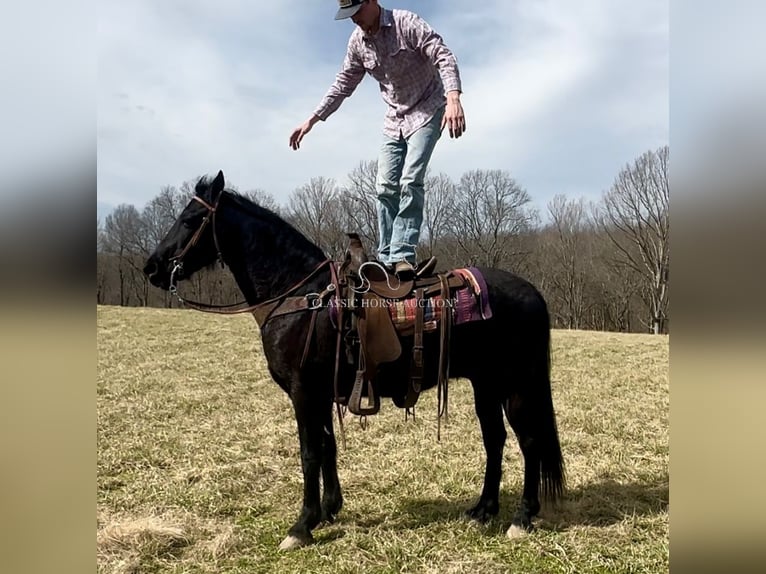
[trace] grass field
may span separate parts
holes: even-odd
[[[190,311],[98,307],[98,483],[97,540],[99,573],[402,573],[525,573],[668,572],[668,484],[669,440],[668,337],[558,330],[553,333],[553,391],[569,484],[567,499],[560,509],[544,508],[532,534],[515,541],[505,537],[522,484],[522,459],[511,432],[505,451],[500,515],[485,526],[464,520],[461,513],[476,501],[483,482],[484,454],[469,382],[459,379],[450,384],[450,418],[437,444],[435,392],[425,393],[418,402],[416,423],[405,418],[389,401],[363,430],[352,416],[345,417],[347,449],[339,451],[339,473],[346,503],[336,522],[313,531],[317,544],[285,554],[276,549],[300,510],[302,483],[296,427],[288,397],[270,380],[252,316],[217,316]]]

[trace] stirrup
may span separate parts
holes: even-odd
[[[375,393],[371,382],[368,382],[367,407],[362,407],[362,392],[365,381],[365,372],[362,370],[358,370],[355,379],[354,384],[348,404],[349,411],[355,415],[363,416],[376,414],[380,408],[380,399]]]

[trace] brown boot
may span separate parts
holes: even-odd
[[[396,276],[403,280],[407,280],[412,279],[415,275],[416,270],[414,265],[409,262],[405,260],[397,262],[394,267],[394,272]]]

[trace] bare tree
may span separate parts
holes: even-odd
[[[323,231],[326,226],[328,208],[332,202],[337,190],[334,180],[319,176],[310,179],[310,183],[304,185],[294,191],[289,197],[289,213],[294,224],[313,242],[320,245],[322,241]]]
[[[290,196],[287,217],[307,238],[316,244],[330,257],[340,257],[346,245],[345,233],[348,229],[350,224],[347,212],[343,207],[343,200],[333,178],[315,177],[307,184],[295,190]]]
[[[157,196],[150,200],[141,212],[141,217],[144,227],[146,246],[150,252],[161,241],[189,201],[178,189],[172,186],[163,186]]]
[[[148,290],[147,282],[141,270],[140,254],[145,253],[146,239],[144,231],[144,225],[137,209],[132,205],[122,204],[106,217],[104,226],[103,243],[105,251],[118,257],[119,293],[120,305],[130,305],[130,294],[134,293],[139,300],[139,304],[145,304],[146,300],[145,294]]]
[[[618,250],[620,263],[634,270],[642,279],[643,287],[642,292],[649,308],[649,318],[648,325],[654,334],[665,332],[667,320],[669,267],[669,193],[668,170],[669,148],[666,146],[655,151],[644,152],[631,166],[626,166],[618,175],[610,190],[604,194],[603,205],[598,218],[600,225]]]
[[[108,284],[109,274],[105,259],[102,254],[104,250],[105,238],[103,226],[99,217],[97,220],[97,234],[96,238],[97,244],[97,304],[104,304],[106,301],[106,293]]]
[[[594,221],[586,217],[583,200],[571,200],[559,195],[549,204],[550,224],[540,226],[538,213],[529,207],[529,195],[506,171],[468,171],[456,186],[445,174],[426,177],[426,198],[420,250],[438,257],[440,269],[475,264],[509,268],[531,279],[545,295],[557,326],[634,332],[649,325],[654,332],[667,332],[668,228],[667,148],[645,154],[621,172],[594,212]],[[102,304],[173,306],[176,301],[165,292],[151,289],[141,270],[147,254],[155,247],[190,200],[198,179],[191,179],[177,187],[165,186],[140,212],[130,205],[121,205],[97,226],[97,301]],[[361,162],[349,175],[349,185],[340,191],[331,179],[317,177],[291,194],[289,208],[280,208],[271,195],[258,188],[241,194],[281,215],[322,248],[329,258],[342,259],[347,243],[346,232],[357,231],[373,250],[377,243],[376,162]],[[227,270],[211,265],[183,284],[186,297],[210,303],[230,303],[242,297]]]
[[[423,215],[424,215],[421,240],[429,256],[436,255],[438,244],[447,240],[450,230],[450,225],[455,207],[456,193],[456,186],[446,174],[441,173],[435,176],[428,176],[425,183],[426,195]]]
[[[582,326],[586,303],[585,295],[587,279],[586,267],[590,258],[586,244],[588,225],[584,199],[569,200],[563,195],[557,195],[547,204],[554,238],[549,247],[551,256],[550,289],[560,306],[559,311],[567,328],[578,329]]]
[[[377,211],[377,193],[376,189],[377,169],[377,161],[361,161],[348,175],[348,185],[341,190],[342,205],[349,227],[344,232],[357,232],[364,242],[372,249],[377,247],[379,238]]]
[[[195,194],[195,190],[197,182],[199,181],[200,177],[198,177],[193,179],[187,180],[182,183],[179,188],[180,196],[185,199],[184,205],[188,203],[192,198]]]
[[[614,256],[616,250],[609,239],[604,236],[604,241],[599,247],[604,253],[595,256],[594,261],[599,263],[594,268],[594,280],[592,284],[593,293],[592,297],[597,303],[598,311],[594,314],[591,328],[608,331],[631,332],[636,331],[640,322],[637,318],[646,311],[639,296],[641,278],[634,270],[619,263]]]
[[[528,231],[535,217],[533,211],[526,207],[530,200],[529,194],[505,171],[496,170],[472,170],[463,175],[458,186],[451,228],[458,246],[467,258],[470,264],[481,264],[492,267],[510,266],[525,254],[519,240],[520,235]]]
[[[347,202],[339,191],[333,198],[328,207],[326,215],[326,228],[323,236],[321,245],[326,254],[337,261],[343,260],[348,244],[348,240],[347,233],[353,229],[354,223],[350,217],[347,207]]]

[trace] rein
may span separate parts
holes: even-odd
[[[176,283],[176,276],[178,272],[183,270],[183,259],[191,249],[195,247],[209,222],[212,223],[212,232],[218,260],[223,268],[224,263],[216,231],[215,217],[223,192],[218,197],[213,206],[195,194],[192,199],[200,203],[208,209],[208,213],[203,219],[199,227],[178,255],[171,259],[174,265],[170,275],[170,281],[169,292],[177,298],[180,303],[199,311],[223,314],[237,314],[251,312],[255,315],[261,327],[274,313],[281,303],[287,303],[290,308],[289,312],[304,310],[309,310],[321,307],[323,298],[333,285],[329,286],[323,293],[310,293],[303,297],[290,298],[289,296],[309,281],[317,272],[331,261],[327,259],[322,262],[307,276],[280,295],[258,304],[248,305],[246,301],[222,305],[208,304],[183,298],[179,293]],[[298,303],[298,299],[305,299],[305,304]],[[288,303],[287,299],[296,299]],[[265,316],[262,310],[267,310]],[[264,320],[258,320],[260,315]]]
[[[221,314],[228,314],[253,313],[261,328],[272,317],[304,310],[317,310],[321,308],[325,296],[334,291],[334,285],[330,285],[321,293],[311,293],[301,296],[290,296],[309,281],[325,266],[333,262],[328,258],[314,268],[309,274],[280,295],[257,304],[247,305],[247,300],[231,304],[220,305],[203,303],[181,297],[177,289],[174,276],[177,269],[182,269],[182,262],[176,263],[171,275],[171,284],[169,290],[182,304],[199,311]]]
[[[170,260],[175,263],[170,276],[169,291],[184,305],[199,311],[220,314],[236,314],[252,312],[261,330],[269,319],[282,315],[305,311],[312,311],[311,318],[300,364],[301,369],[305,365],[313,338],[318,312],[323,306],[326,298],[337,292],[340,287],[336,264],[330,259],[323,260],[306,276],[280,295],[254,305],[247,305],[247,301],[224,305],[207,304],[183,298],[178,292],[176,281],[176,274],[183,269],[183,258],[198,242],[208,223],[212,222],[213,236],[218,259],[223,267],[224,263],[215,229],[215,216],[223,191],[212,206],[198,196],[192,198],[207,208],[208,212],[199,227],[180,254]],[[346,446],[342,409],[340,405],[338,384],[340,355],[342,342],[342,324],[339,319],[336,341],[336,348],[333,385],[340,433],[344,450]],[[291,296],[299,289],[305,285],[321,270],[326,266],[330,266],[331,282],[321,293],[314,292],[299,296]]]

